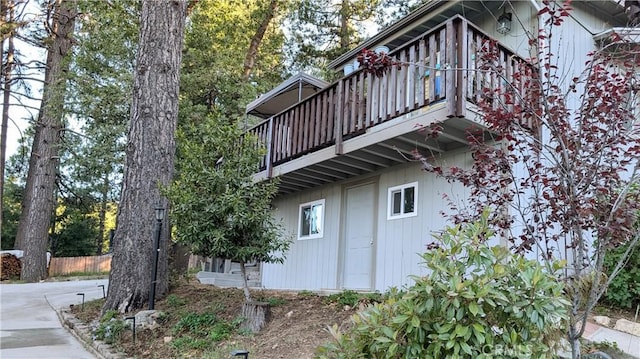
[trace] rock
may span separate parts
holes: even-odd
[[[159,318],[161,312],[154,310],[145,310],[138,312],[135,316],[136,326],[140,326],[143,328],[155,329],[159,327],[158,320],[158,316]]]
[[[173,338],[172,336],[165,336],[164,338],[164,342],[165,344],[171,342]]]
[[[290,318],[292,317],[293,313],[293,311],[288,311],[290,312],[286,313],[285,317],[289,319]]]
[[[593,319],[597,324],[607,327],[610,327],[611,325],[611,318],[610,318],[606,316],[594,316]]]
[[[347,305],[344,305],[343,309],[344,311],[348,311],[351,310],[351,306]]]
[[[619,319],[616,323],[614,329],[620,331],[628,333],[636,336],[640,336],[640,323],[635,323],[625,319]]]
[[[592,353],[586,354],[582,356],[585,359],[611,359],[613,358],[606,353],[602,352],[596,352]]]

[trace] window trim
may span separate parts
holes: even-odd
[[[418,181],[413,182],[391,187],[388,188],[387,215],[387,220],[393,220],[403,218],[414,217],[418,215]],[[414,189],[413,212],[406,213],[402,213],[404,210],[403,206],[404,200],[404,190],[413,187]],[[399,190],[401,194],[401,213],[397,214],[393,214],[393,193]]]
[[[325,207],[325,198],[322,199],[303,203],[299,205],[298,214],[297,239],[300,240],[304,240],[322,238],[324,233],[325,217],[324,219]],[[302,227],[301,229],[302,224],[303,208],[308,207],[312,207],[316,205],[322,205],[321,216],[320,231],[318,233],[306,235],[302,236]]]

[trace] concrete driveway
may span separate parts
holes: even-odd
[[[34,283],[28,284],[0,284],[0,358],[54,358],[79,359],[96,358],[89,352],[68,332],[63,328],[54,309],[81,303],[81,297],[76,293],[85,293],[85,301],[103,297],[102,288],[98,285],[104,285],[107,289],[108,280],[104,279],[94,280]]]

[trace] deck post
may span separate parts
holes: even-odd
[[[455,115],[461,117],[465,116],[467,94],[468,78],[468,55],[468,29],[466,20],[458,20],[457,33],[458,44],[457,49],[457,66],[456,85],[457,86],[456,111]]]
[[[267,146],[266,163],[266,172],[267,178],[272,178],[273,167],[272,154],[274,145],[273,142],[273,116],[269,120],[267,134],[267,141],[266,148]]]
[[[448,114],[450,117],[455,116],[457,98],[456,100],[457,89],[455,77],[456,78],[457,71],[449,69],[454,69],[458,67],[458,64],[456,60],[456,35],[452,19],[446,22],[446,42],[445,40],[446,61],[445,66],[449,67],[445,69],[446,93],[446,99]],[[461,46],[459,43],[457,46]]]
[[[344,78],[338,81],[337,102],[336,100],[335,124],[334,128],[335,132],[335,154],[339,155],[343,153],[343,136],[342,132],[343,128],[344,106],[344,83],[345,79]]]

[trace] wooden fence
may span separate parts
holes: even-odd
[[[97,256],[69,257],[53,257],[50,262],[49,269],[49,276],[64,275],[74,273],[101,273],[110,271],[112,257],[110,253],[105,255]]]

